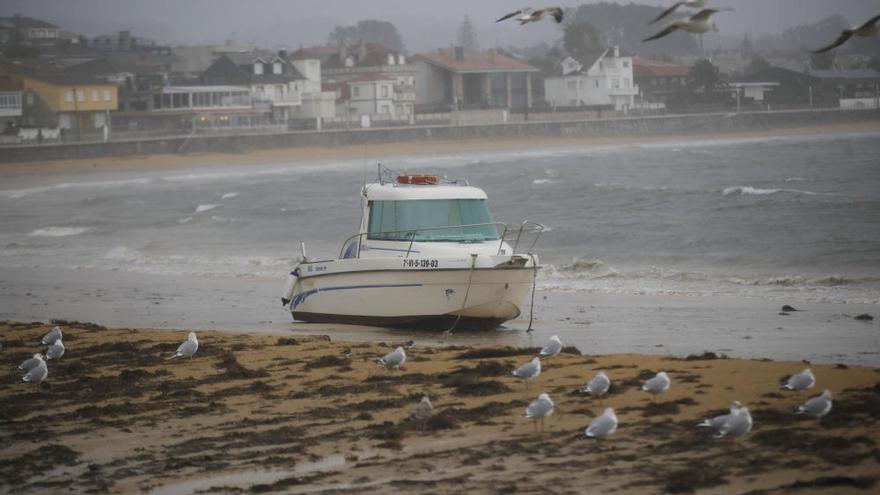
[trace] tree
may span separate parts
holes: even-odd
[[[758,73],[772,67],[772,64],[764,58],[760,56],[753,56],[751,59],[749,64],[745,71],[745,73],[749,75]]]
[[[829,51],[824,53],[812,54],[810,57],[810,65],[813,69],[820,70],[828,70],[833,69],[834,63],[834,56],[833,52]]]
[[[457,41],[459,46],[463,47],[465,54],[468,55],[474,54],[480,52],[480,47],[476,30],[470,20],[468,15],[466,13],[459,30]]]
[[[590,58],[599,51],[604,49],[601,33],[591,24],[586,22],[574,22],[565,26],[563,38],[563,45],[567,52],[575,59],[584,64],[591,63]]]
[[[872,69],[876,71],[880,72],[880,56],[874,56],[869,59],[868,64],[868,68]]]
[[[708,59],[704,59],[695,63],[691,70],[692,85],[696,89],[702,89],[703,93],[707,95],[711,94],[721,81],[718,68],[711,63]]]
[[[346,45],[361,41],[372,43],[380,44],[391,50],[398,51],[403,51],[404,47],[402,38],[397,29],[392,23],[386,21],[374,20],[363,20],[352,26],[336,26],[332,32],[328,35],[328,43],[332,45],[346,44]]]

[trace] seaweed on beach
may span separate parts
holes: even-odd
[[[64,445],[51,443],[11,459],[0,463],[0,478],[7,484],[11,486],[21,485],[32,475],[46,472],[63,465],[68,466],[76,465],[79,461],[80,453]]]
[[[723,477],[725,473],[720,466],[704,462],[697,461],[692,463],[687,467],[680,470],[674,471],[668,474],[664,488],[667,493],[694,493],[697,489],[706,488],[727,484],[729,482]]]
[[[477,348],[468,350],[455,356],[454,359],[460,360],[487,359],[520,356],[537,356],[541,349],[537,347],[528,347],[522,348],[505,346],[503,347]]]
[[[224,371],[216,377],[228,379],[246,379],[267,377],[270,374],[265,369],[253,370],[247,368],[240,364],[233,353],[227,352],[221,355],[220,362],[215,366]]]
[[[304,369],[307,370],[330,367],[337,367],[351,369],[350,365],[352,362],[350,358],[342,356],[328,355],[324,355],[317,359],[306,362]]]
[[[783,487],[787,491],[793,491],[805,489],[811,489],[835,487],[843,487],[854,488],[862,490],[867,490],[873,488],[877,482],[877,477],[832,476],[828,477],[824,476],[805,481],[799,480]]]

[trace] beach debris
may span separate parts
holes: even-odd
[[[872,315],[865,313],[852,317],[856,320],[865,321],[873,321],[874,317]]]
[[[799,406],[796,412],[798,414],[805,414],[813,416],[817,418],[821,418],[829,413],[832,408],[832,394],[830,390],[826,389],[820,395],[810,398],[803,404]]]
[[[815,377],[809,368],[807,368],[800,373],[791,376],[781,388],[781,389],[794,390],[799,391],[808,389],[813,387],[815,383]]]
[[[39,353],[33,355],[33,357],[26,360],[21,363],[18,368],[26,373],[30,371],[37,366],[43,361],[43,355]]]
[[[37,384],[38,391],[42,382],[45,381],[48,375],[48,368],[46,362],[40,359],[37,365],[28,371],[26,375],[22,379],[23,382]]]
[[[65,351],[65,347],[62,340],[60,338],[51,345],[48,348],[45,355],[47,360],[50,359],[60,359],[64,355]]]
[[[665,371],[660,371],[653,377],[649,379],[642,385],[641,390],[650,393],[654,396],[656,396],[667,391],[671,385],[671,381]]]
[[[668,16],[674,12],[680,7],[683,6],[691,8],[701,8],[706,6],[707,0],[685,0],[674,3],[671,7],[664,11],[649,23],[649,25],[657,22]]]
[[[720,11],[715,9],[703,9],[690,17],[688,20],[676,20],[667,25],[663,30],[656,34],[641,41],[646,42],[658,39],[668,35],[677,30],[683,30],[690,33],[701,34],[713,30],[717,31],[715,24],[710,20],[711,16]]]
[[[563,349],[563,344],[557,335],[554,335],[550,337],[549,341],[542,349],[539,354],[539,356],[544,357],[550,357],[558,355]]]
[[[199,344],[196,333],[191,331],[188,335],[188,339],[179,346],[176,352],[170,359],[174,359],[180,357],[187,357],[191,358],[198,351]]]
[[[54,328],[43,336],[41,342],[44,345],[50,345],[54,344],[58,340],[63,338],[61,327],[55,326]]]
[[[781,309],[781,312],[792,312],[801,311],[791,306],[786,304],[787,305],[783,305]]]
[[[720,428],[714,438],[721,438],[726,436],[737,437],[747,434],[751,431],[753,423],[750,413],[747,407],[742,407],[731,411],[728,418]]]
[[[433,406],[428,396],[424,395],[409,417],[413,419],[419,421],[421,430],[425,428],[426,423],[433,413]]]
[[[603,414],[593,419],[589,426],[585,429],[585,437],[590,438],[605,438],[613,434],[617,429],[619,423],[617,417],[613,408],[606,408],[603,413]]]
[[[824,47],[814,51],[811,53],[818,54],[831,50],[845,43],[854,36],[865,37],[877,36],[880,32],[877,25],[880,20],[880,14],[870,19],[862,25],[848,29],[843,30],[839,36],[830,44]]]
[[[400,368],[404,364],[406,360],[406,354],[403,347],[398,346],[395,350],[387,354],[383,357],[378,360],[379,363],[386,368],[390,367],[396,370]]]
[[[541,363],[539,357],[534,357],[530,362],[522,365],[515,370],[511,372],[511,375],[525,380],[526,388],[528,391],[528,383],[539,376],[541,372]]]
[[[547,7],[540,9],[534,10],[528,7],[510,13],[503,16],[495,21],[496,23],[518,16],[515,20],[519,22],[521,26],[531,22],[538,22],[542,20],[547,16],[551,16],[555,19],[557,23],[561,23],[564,15],[563,10],[559,7]]]
[[[540,422],[542,432],[544,429],[544,418],[551,415],[554,410],[554,404],[547,393],[541,393],[538,398],[530,403],[524,411],[523,416],[535,420],[534,426],[537,431],[537,423]]]
[[[699,427],[706,427],[714,429],[718,433],[724,425],[730,418],[731,414],[742,407],[742,404],[738,401],[733,401],[730,406],[730,412],[727,414],[716,416],[710,419],[707,419],[696,425]]]
[[[604,371],[600,371],[591,379],[590,379],[586,385],[579,390],[582,392],[600,398],[610,390],[611,382]]]

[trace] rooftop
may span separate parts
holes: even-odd
[[[493,51],[488,51],[459,58],[442,53],[423,53],[416,56],[432,64],[441,67],[453,72],[460,73],[510,72],[538,72],[538,69],[524,62]]]
[[[633,71],[634,77],[687,77],[690,73],[690,67],[683,64],[678,64],[635,57],[633,60]]]

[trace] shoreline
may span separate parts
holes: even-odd
[[[481,138],[462,140],[440,140],[412,141],[327,147],[300,147],[276,148],[240,153],[215,153],[171,154],[73,159],[46,161],[8,162],[0,163],[0,175],[23,174],[71,173],[183,169],[238,165],[299,164],[313,160],[353,160],[362,158],[369,161],[433,153],[441,154],[528,150],[536,147],[569,146],[598,146],[636,144],[652,144],[688,140],[697,142],[724,139],[825,134],[832,133],[880,131],[880,121],[853,122],[766,129],[759,131],[742,131],[734,130],[724,133],[677,133],[649,136],[626,135],[622,136]]]
[[[730,359],[710,353],[683,357],[633,354],[584,355],[572,348],[544,361],[543,373],[526,389],[509,371],[537,353],[536,347],[479,346],[411,347],[402,371],[384,371],[374,361],[403,342],[377,343],[335,341],[328,336],[274,335],[199,331],[200,349],[193,359],[168,360],[187,331],[100,327],[92,324],[63,322],[67,352],[60,361],[51,361],[48,385],[41,393],[10,378],[1,382],[0,485],[18,493],[97,490],[118,493],[310,493],[499,491],[577,491],[588,485],[597,492],[768,493],[868,492],[880,482],[880,368],[816,365],[792,361]],[[0,361],[9,370],[41,347],[38,340],[52,324],[16,324],[0,323],[3,339]],[[693,425],[724,410],[733,398],[750,407],[755,423],[752,432],[734,442]],[[580,439],[584,428],[605,407],[615,407],[621,423],[616,434],[602,442]],[[544,433],[536,433],[521,411],[539,392],[548,392],[557,405]],[[822,421],[794,414],[797,405],[826,387],[835,393],[834,410]],[[575,392],[599,369],[606,371],[616,386],[601,402]],[[818,385],[808,392],[779,392],[779,380],[808,366],[815,372]],[[655,401],[637,390],[642,381],[660,369],[668,371],[674,385]],[[435,415],[423,426],[407,418],[423,393],[431,397]]]

